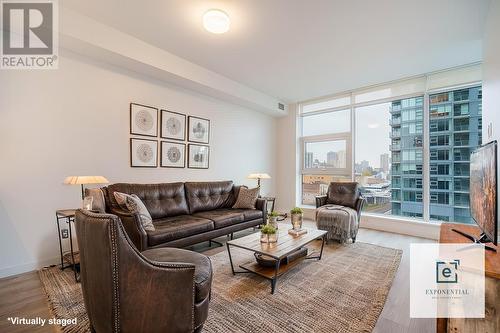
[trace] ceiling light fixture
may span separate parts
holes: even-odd
[[[216,9],[211,9],[206,12],[203,16],[203,25],[206,30],[212,33],[219,34],[225,33],[229,30],[230,24],[230,20],[228,15],[224,11]]]

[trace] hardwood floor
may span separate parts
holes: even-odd
[[[373,333],[398,333],[403,332],[420,333],[435,332],[435,319],[410,319],[409,314],[410,301],[409,296],[409,287],[410,263],[409,252],[411,243],[435,242],[431,240],[366,229],[360,229],[358,234],[357,241],[404,250],[400,266],[382,312]],[[46,325],[42,327],[14,325],[7,321],[8,316],[33,318],[38,316],[42,318],[51,318],[52,316],[48,308],[46,297],[42,289],[41,283],[36,272],[31,272],[16,276],[0,279],[0,332],[4,333],[17,332],[58,332],[55,327]],[[209,247],[207,242],[190,247],[190,249],[212,255],[226,250],[225,246],[215,246]],[[235,237],[241,236],[251,233],[252,229],[236,233]],[[222,237],[216,240],[224,243],[228,238]],[[306,225],[311,225],[312,221],[306,221]]]

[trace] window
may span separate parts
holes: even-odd
[[[469,206],[469,156],[473,149],[481,144],[481,87],[473,87],[464,89],[429,95],[430,109],[446,106],[446,110],[454,110],[452,115],[449,111],[444,119],[436,121],[430,117],[429,128],[432,134],[434,128],[438,132],[441,125],[436,122],[447,122],[448,128],[452,130],[452,135],[430,135],[430,163],[429,167],[431,176],[430,181],[430,218],[436,220],[462,222],[471,222]],[[448,149],[441,149],[440,146],[448,146]],[[438,190],[442,192],[432,192]]]
[[[325,193],[328,184],[332,181],[351,181],[352,151],[350,128],[351,127],[350,114],[350,109],[345,110],[338,110],[315,112],[310,111],[309,113],[302,114],[302,136],[301,140],[302,146],[302,204],[310,205],[314,205],[314,197],[321,194]],[[318,104],[324,105],[325,101]]]
[[[347,166],[347,147],[346,140],[330,140],[328,141],[305,142],[304,169],[345,169]]]
[[[388,121],[395,109],[390,103],[381,103],[381,104],[359,107],[355,109],[356,137],[355,168],[354,166],[355,179],[361,186],[361,190],[366,200],[363,210],[373,213],[386,214],[391,214],[391,196],[397,197],[399,193],[391,193],[391,164],[400,163],[400,154],[396,151],[391,162],[391,152],[388,145],[395,149],[399,144],[399,139],[401,135],[399,127],[391,128]],[[373,145],[372,142],[377,142],[377,145]],[[395,181],[399,184],[399,178]]]
[[[350,110],[341,110],[339,111],[322,113],[320,114],[306,115],[303,117],[302,128],[302,136],[322,135],[324,134],[335,133],[350,132]]]
[[[354,91],[350,94],[301,105],[302,203],[313,205],[315,195],[325,193],[330,181],[359,181],[364,196],[367,200],[364,211],[373,214],[380,214],[458,222],[470,222],[469,203],[469,158],[471,151],[481,143],[481,101],[482,93],[480,85],[445,91],[442,85],[461,86],[461,74],[469,82],[481,72],[478,66],[472,69],[462,69],[449,74],[441,72],[401,82]],[[428,89],[442,89],[437,92],[427,93]]]
[[[327,193],[328,185],[332,182],[350,182],[352,178],[348,177],[328,175],[324,175],[304,174],[302,177],[302,203],[306,205],[315,205],[315,197],[319,195],[323,195]]]

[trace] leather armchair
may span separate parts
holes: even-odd
[[[340,202],[339,203],[335,202],[334,198],[332,198],[335,194],[334,193],[336,188],[342,186],[346,183],[339,183],[333,182],[329,184],[328,194],[315,197],[316,208],[323,206],[330,203],[339,204],[352,208],[357,211],[357,215],[358,223],[360,220],[361,212],[365,202],[366,201],[357,188],[356,192],[353,205]],[[331,198],[329,201],[329,194]]]
[[[141,253],[134,247],[127,235],[119,218],[111,214],[99,214],[77,209],[75,223],[80,252],[81,280],[84,300],[91,326],[92,332],[197,332],[201,330],[208,314],[212,276],[212,268],[209,258],[199,253],[180,249],[168,248],[148,250]]]

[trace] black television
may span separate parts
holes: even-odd
[[[491,242],[496,245],[498,244],[498,222],[497,199],[497,141],[493,141],[475,149],[471,154],[470,159],[470,206],[472,218],[482,231],[482,235],[478,241],[486,243]]]

